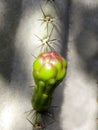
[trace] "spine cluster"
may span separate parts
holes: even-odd
[[[66,74],[67,64],[66,60],[57,52],[55,51],[55,47],[57,39],[53,38],[51,38],[56,25],[55,22],[55,17],[45,12],[43,7],[40,4],[40,8],[42,13],[42,18],[39,18],[39,22],[41,22],[41,26],[45,25],[45,30],[46,36],[41,38],[39,36],[35,35],[40,41],[41,43],[41,52],[36,58],[33,64],[33,70],[32,75],[34,79],[35,83],[34,91],[33,94],[31,102],[33,108],[32,113],[33,111],[32,119],[30,120],[28,119],[29,122],[33,125],[34,129],[35,130],[39,129],[40,130],[45,128],[45,119],[42,118],[46,116],[47,115],[50,119],[49,111],[48,111],[51,105],[52,96],[55,89],[62,81],[64,78]],[[54,6],[55,0],[45,0],[45,5],[51,4],[51,6]]]

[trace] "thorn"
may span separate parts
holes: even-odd
[[[31,54],[36,60],[37,57],[35,55]]]

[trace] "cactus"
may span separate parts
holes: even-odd
[[[56,52],[46,52],[41,54],[40,54],[34,62],[33,67],[33,75],[35,82],[36,85],[34,89],[34,94],[32,98],[32,105],[35,110],[41,112],[41,111],[45,111],[49,109],[51,103],[52,95],[54,90],[59,84],[63,79],[65,77],[66,73],[67,62],[66,61],[61,55]]]
[[[67,67],[67,62],[59,53],[55,51],[55,47],[57,39],[53,38],[51,38],[55,24],[55,17],[50,14],[45,13],[42,7],[40,6],[43,17],[39,19],[42,23],[46,24],[46,36],[40,38],[39,36],[35,35],[39,40],[41,42],[41,46],[38,47],[41,47],[41,54],[38,55],[35,60],[33,64],[33,68],[32,75],[34,79],[34,83],[35,82],[33,95],[31,101],[32,106],[33,108],[31,112],[30,111],[30,116],[32,113],[31,119],[26,119],[33,125],[33,129],[35,130],[40,129],[38,130],[44,129],[46,124],[50,124],[44,121],[46,121],[46,120],[42,118],[46,116],[50,118],[52,118],[53,117],[49,115],[51,114],[49,111],[50,105],[51,107],[52,96],[55,89],[62,81],[66,75]],[[56,0],[46,0],[48,5],[48,2],[51,2],[51,6],[54,1]],[[53,45],[54,43],[54,47]]]

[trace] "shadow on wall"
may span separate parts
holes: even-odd
[[[6,14],[5,12],[4,20],[3,23],[4,21],[4,26],[0,31],[0,75],[9,82],[11,79],[12,66],[14,53],[14,39],[17,27],[20,19],[21,13],[21,4],[20,0],[6,0],[6,2],[4,1],[5,6],[6,4],[5,10]],[[1,13],[0,15],[2,15],[2,11],[1,9]],[[1,22],[0,24],[2,24]]]
[[[87,9],[87,8],[82,10],[82,17],[81,17],[83,20],[82,25],[82,29],[81,29],[79,34],[76,39],[76,45],[77,51],[80,56],[82,59],[83,60],[85,69],[89,77],[89,75],[90,75],[97,80],[98,80],[98,6],[97,8],[91,9]]]
[[[60,36],[61,38],[59,39],[63,39],[61,41],[62,46],[61,50],[61,54],[66,58],[64,59],[67,59],[68,45],[69,29],[69,25],[70,15],[70,11],[71,1],[70,0],[66,0],[66,4],[63,6],[66,6],[66,9],[64,13],[65,15],[62,16],[61,20],[64,26],[61,27],[62,33]],[[60,14],[62,12],[62,8],[61,7]],[[58,15],[61,16],[61,14]]]

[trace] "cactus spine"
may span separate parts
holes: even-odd
[[[62,81],[64,78],[66,74],[67,64],[66,60],[57,52],[55,51],[55,47],[52,45],[55,44],[56,39],[54,37],[53,39],[51,38],[54,28],[55,22],[54,24],[55,17],[49,14],[46,14],[41,6],[40,6],[43,17],[43,18],[38,19],[43,23],[46,24],[46,37],[44,38],[40,38],[39,36],[35,35],[41,42],[42,43],[41,48],[41,54],[38,55],[33,64],[33,70],[32,75],[34,79],[35,83],[34,90],[31,102],[33,108],[36,114],[34,115],[41,115],[33,121],[28,120],[33,124],[34,128],[35,129],[37,129],[39,125],[40,126],[39,130],[40,129],[44,128],[42,121],[41,116],[42,115],[48,111],[51,105],[52,96],[55,89]],[[51,4],[55,2],[54,0],[47,0],[46,3],[51,2]]]

